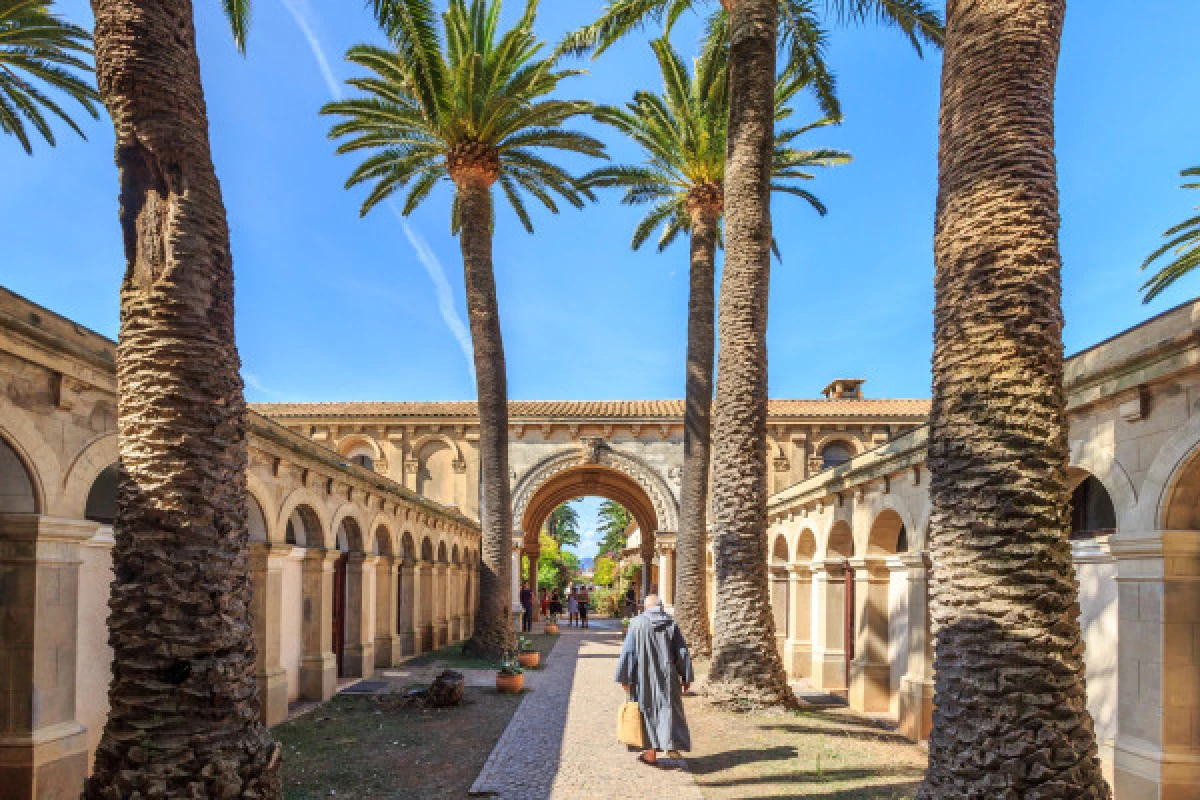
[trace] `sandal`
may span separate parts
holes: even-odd
[[[637,758],[638,761],[648,766],[656,768],[659,766],[658,761],[650,761],[645,758],[644,754],[640,754]]]

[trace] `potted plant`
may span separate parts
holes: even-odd
[[[496,688],[500,693],[515,694],[523,690],[523,668],[512,660],[506,651],[503,663],[496,676]]]
[[[555,612],[551,612],[548,621],[545,625],[544,632],[550,635],[555,635],[559,634],[558,617],[559,615]]]
[[[523,668],[533,668],[538,666],[540,661],[540,654],[534,647],[532,640],[524,636],[519,636],[519,652],[517,658],[518,664]]]

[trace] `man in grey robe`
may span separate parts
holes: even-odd
[[[692,664],[684,636],[673,620],[662,607],[657,595],[649,594],[644,601],[645,611],[631,621],[618,664],[616,680],[640,706],[648,747],[638,758],[649,765],[657,765],[657,751],[690,751],[690,734],[685,716],[682,696],[694,680]]]

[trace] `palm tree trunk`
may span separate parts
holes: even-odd
[[[1111,794],[1101,775],[1092,722],[1087,711],[1078,604],[1068,536],[1066,469],[1068,454],[1064,406],[1058,199],[1053,124],[1055,79],[1064,10],[1064,0],[951,0],[948,5],[941,110],[939,188],[935,242],[936,288],[933,402],[928,460],[931,478],[931,615],[935,637],[935,706],[928,767],[920,798],[1037,797],[1107,798]]]
[[[469,177],[458,183],[457,194],[461,224],[460,245],[463,257],[466,295],[474,353],[479,408],[482,499],[482,562],[479,608],[472,637],[464,646],[465,652],[494,659],[513,646],[510,573],[513,530],[508,465],[508,419],[506,369],[492,261],[492,201],[489,183],[481,179]]]
[[[136,3],[131,0],[93,0],[98,86],[115,126],[126,271],[122,285],[117,368],[121,473],[108,636],[114,652],[109,714],[85,794],[89,799],[145,796],[278,797],[279,755],[259,716],[247,557],[245,405],[234,332],[233,272],[225,210],[212,162],[190,2],[183,0]]]
[[[677,544],[677,584],[675,592],[675,617],[694,655],[705,656],[711,654],[711,638],[707,605],[706,534],[714,360],[714,304],[715,259],[719,211],[714,208],[699,210],[692,214],[690,275],[684,427],[684,451],[681,492],[681,524]]]
[[[771,232],[769,190],[772,155],[777,13],[777,0],[729,0],[731,34],[729,131],[724,202],[726,218],[726,253],[718,320],[720,339],[715,407],[713,479],[714,549],[717,586],[710,688],[715,701],[731,695],[755,704],[794,703],[777,648],[768,591],[766,548],[766,443],[767,375],[766,331]]]

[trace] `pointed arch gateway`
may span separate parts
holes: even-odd
[[[580,497],[597,496],[617,502],[624,506],[634,518],[641,533],[641,553],[643,560],[643,588],[647,588],[656,535],[677,532],[679,515],[677,498],[664,478],[653,466],[631,455],[614,449],[601,440],[584,438],[579,448],[554,454],[535,465],[518,481],[513,493],[514,520],[523,533],[525,553],[536,553],[540,547],[538,535],[548,515],[561,504]]]

